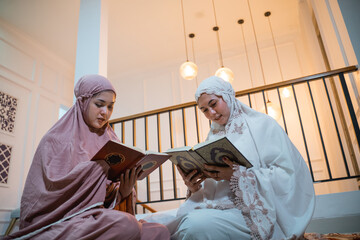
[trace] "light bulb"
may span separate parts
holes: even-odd
[[[216,71],[215,75],[219,77],[228,82],[232,83],[234,79],[234,74],[229,68],[223,67],[221,68],[220,68]]]
[[[266,104],[267,108],[267,114],[276,120],[279,120],[281,116],[281,112],[279,107],[271,102],[269,99]]]
[[[198,72],[198,68],[196,64],[192,62],[188,61],[187,61],[181,65],[179,71],[180,71],[180,75],[186,80],[190,80],[194,79],[197,75]]]
[[[290,87],[286,87],[282,89],[281,93],[284,98],[287,98],[291,96],[291,92]]]

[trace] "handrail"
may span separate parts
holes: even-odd
[[[358,70],[357,66],[353,65],[353,66],[346,67],[333,70],[325,72],[315,74],[306,76],[305,77],[297,78],[276,83],[266,85],[258,87],[252,88],[248,90],[237,91],[235,95],[236,95],[236,97],[242,96],[251,93],[255,93],[260,92],[264,90],[270,90],[286,86],[293,84],[299,84],[304,82],[316,80],[337,75],[340,73],[347,73],[352,72]]]
[[[137,199],[136,202],[140,204],[144,209],[146,209],[152,213],[154,213],[158,211],[154,209],[149,206],[150,205],[145,204],[141,201]]]
[[[321,78],[334,76],[340,73],[347,73],[352,72],[358,70],[358,66],[352,65],[354,66],[350,66],[329,71],[298,78],[288,80],[277,83],[270,84],[245,90],[237,91],[235,94],[236,97],[242,96],[247,94],[260,92],[264,90],[269,90],[293,84],[299,84],[308,81],[316,80]],[[184,108],[196,105],[196,100],[191,102],[185,103],[162,108],[149,111],[128,116],[119,118],[113,119],[109,121],[110,124],[120,122],[122,122],[147,116],[164,113],[170,111],[178,110]]]
[[[261,93],[264,101],[260,106],[267,112],[268,108],[265,96],[269,91],[278,96],[278,101],[273,97],[273,104],[280,108],[283,120],[278,123],[283,125],[285,132],[288,133],[288,128],[292,137],[298,137],[303,139],[297,139],[304,158],[307,163],[314,183],[354,179],[359,181],[360,175],[358,161],[360,146],[360,130],[356,114],[359,109],[357,103],[354,109],[346,79],[344,75],[358,70],[358,66],[349,66],[330,71],[324,72],[240,91],[235,92],[236,97],[248,97],[249,106],[252,107],[252,96],[255,100]],[[174,137],[177,145],[188,145],[188,133],[192,142],[200,142],[199,117],[196,101],[184,103],[111,120],[110,123],[121,136],[121,142],[132,141],[133,145],[145,144],[144,148],[148,149],[150,144],[160,152],[162,147],[174,147]],[[141,206],[151,212],[156,210],[146,204],[160,203],[184,200],[183,192],[177,186],[178,178],[174,164],[165,166],[166,172],[160,167],[157,174],[147,177],[146,182],[140,182],[138,186],[141,194],[138,196],[145,201],[137,201],[136,206]],[[292,97],[287,99],[279,94],[282,87],[290,87],[293,93]],[[172,179],[172,188],[168,187],[171,182],[167,182],[166,194],[163,179],[163,172],[168,181]],[[340,170],[333,163],[339,160],[342,165]],[[158,188],[159,195],[151,191],[152,186]],[[314,154],[314,150],[310,144],[319,143]],[[340,152],[329,154],[329,147]],[[139,119],[140,129],[136,131]],[[164,146],[162,144],[162,139],[166,139]],[[151,178],[160,180],[151,182]],[[203,117],[200,121],[207,121]],[[208,128],[205,123],[202,127]],[[150,122],[149,117],[153,118]]]

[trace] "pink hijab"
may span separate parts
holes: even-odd
[[[101,130],[95,131],[88,126],[84,120],[91,97],[100,92],[109,90],[115,92],[115,90],[109,80],[104,77],[97,75],[86,75],[79,80],[76,85],[74,91],[76,98],[76,102],[68,112],[45,134],[40,143],[34,156],[32,164],[27,179],[21,202],[20,235],[28,233],[48,225],[78,212],[87,208],[92,208],[93,205],[101,205],[105,198],[108,166],[102,161],[90,161],[91,157],[110,139],[119,140],[108,123]]]

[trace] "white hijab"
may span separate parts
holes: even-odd
[[[256,239],[277,239],[290,238],[294,236],[299,237],[303,234],[312,216],[315,204],[314,189],[309,171],[301,155],[278,123],[268,115],[255,111],[235,98],[235,93],[231,84],[215,76],[203,80],[197,90],[195,95],[197,102],[202,93],[220,95],[230,108],[230,117],[225,126],[212,122],[207,139],[226,135],[229,139],[248,160],[252,163],[253,167],[248,170],[241,166],[234,173],[230,183],[226,181],[216,181],[212,179],[205,180],[204,188],[195,193],[180,209],[180,214],[198,208],[214,208],[223,209],[235,207],[241,210],[248,226],[252,231],[252,237]],[[261,208],[249,210],[250,205],[255,201],[262,205]],[[236,196],[230,196],[232,192]],[[231,207],[230,201],[234,203]],[[229,199],[224,202],[224,198]]]
[[[235,98],[235,92],[232,87],[231,84],[216,76],[212,76],[201,82],[195,94],[196,102],[203,93],[212,94],[222,97],[227,104],[230,110],[230,116],[225,126],[212,122],[210,130],[207,137],[207,141],[220,136],[226,135],[229,139],[243,154],[254,166],[259,167],[259,155],[252,134],[246,126],[247,122],[244,116],[249,116],[259,118],[269,118],[269,117],[250,108]]]

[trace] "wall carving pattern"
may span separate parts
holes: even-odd
[[[7,183],[8,181],[9,169],[11,154],[12,147],[4,144],[0,143],[0,183],[8,184]]]
[[[17,106],[17,99],[5,93],[1,92],[0,93],[0,122],[1,130],[9,133],[13,133],[14,129],[16,112]]]

